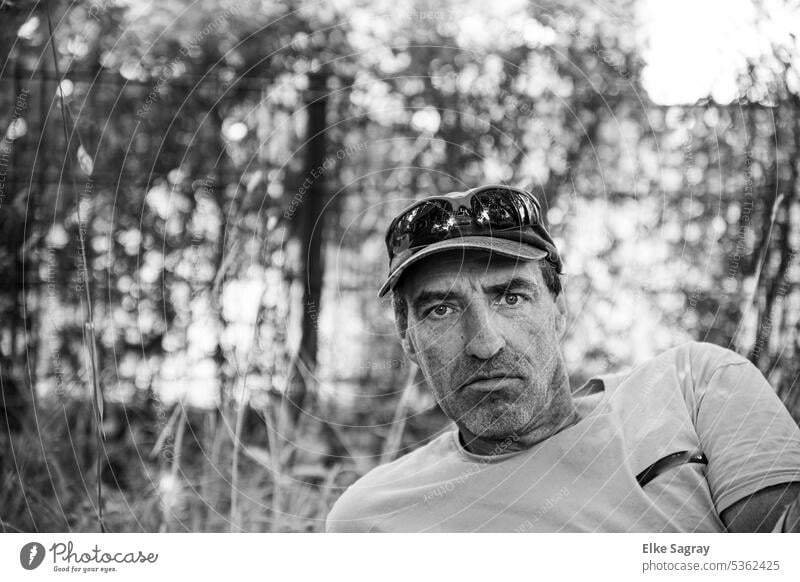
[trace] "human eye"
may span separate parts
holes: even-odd
[[[439,319],[444,318],[455,312],[454,308],[446,304],[438,304],[431,307],[425,311],[425,318]]]
[[[504,292],[499,298],[497,302],[500,306],[505,307],[516,307],[522,304],[527,297],[520,293]]]

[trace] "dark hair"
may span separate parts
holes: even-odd
[[[392,293],[392,304],[394,312],[395,324],[400,337],[404,339],[407,328],[408,312],[408,306],[403,294],[401,282],[399,280]],[[561,280],[554,264],[547,260],[539,261],[540,268],[546,287],[554,299],[562,292]]]

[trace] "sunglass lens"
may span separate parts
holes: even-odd
[[[521,226],[521,218],[526,214],[521,214],[517,198],[514,192],[498,191],[487,191],[474,196],[472,200],[472,210],[474,219],[480,226],[494,228],[508,228]]]
[[[402,252],[411,247],[427,244],[441,240],[448,230],[448,220],[451,215],[449,205],[442,201],[430,201],[415,207],[399,218],[392,232],[390,246],[394,254]]]

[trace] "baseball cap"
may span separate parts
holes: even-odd
[[[526,191],[504,185],[490,184],[464,191],[432,196],[417,201],[404,209],[391,221],[386,234],[386,245],[389,258],[389,273],[377,296],[382,297],[396,286],[402,275],[411,265],[434,254],[453,249],[472,249],[524,260],[546,259],[554,265],[559,274],[563,270],[562,261],[556,247],[543,222],[540,204],[534,195]]]

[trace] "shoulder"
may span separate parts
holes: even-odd
[[[659,360],[668,362],[681,363],[687,362],[691,364],[693,368],[709,365],[716,365],[728,363],[747,363],[748,360],[732,350],[711,343],[698,341],[688,341],[663,352],[652,360],[655,361]]]
[[[709,380],[721,368],[729,366],[743,366],[755,369],[754,365],[745,357],[730,349],[704,342],[688,342],[687,347],[688,356],[693,374],[693,380],[697,383],[701,384]]]
[[[389,463],[384,464],[372,469],[350,486],[336,502],[328,515],[326,529],[330,531],[364,531],[370,529],[364,525],[367,518],[385,514],[391,510],[393,497],[400,491],[413,487],[415,477],[422,469],[438,462],[450,454],[457,454],[455,450],[454,431],[450,430],[440,435],[429,443]]]
[[[735,352],[711,343],[690,341],[671,348],[649,359],[634,365],[629,371],[601,376],[608,392],[618,399],[633,398],[638,401],[644,398],[651,397],[660,399],[671,398],[681,394],[690,410],[696,408],[699,397],[716,373],[727,366],[749,366],[754,369],[748,360]]]
[[[639,371],[660,371],[675,370],[682,379],[689,380],[693,383],[699,383],[706,379],[721,367],[731,365],[746,365],[750,363],[746,358],[729,349],[711,343],[696,341],[689,341],[669,349],[654,357],[634,367],[631,373]]]

